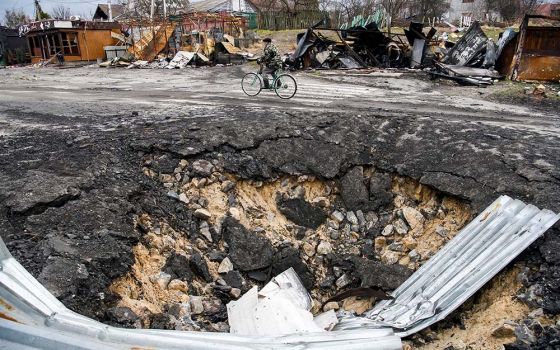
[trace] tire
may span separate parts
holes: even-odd
[[[277,96],[283,99],[289,99],[293,97],[297,91],[297,84],[295,78],[288,74],[281,74],[273,81],[275,93],[277,94]]]
[[[255,73],[247,73],[243,78],[241,83],[242,89],[246,95],[251,96],[255,96],[259,94],[262,89],[262,81],[260,77]]]

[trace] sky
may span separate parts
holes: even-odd
[[[39,0],[41,6],[44,12],[50,13],[53,8],[62,5],[70,9],[73,15],[79,15],[89,17],[93,15],[98,3],[107,3],[107,0]],[[0,0],[0,22],[3,22],[5,10],[14,8],[19,9],[23,9],[30,17],[34,17],[34,0]],[[118,1],[113,0],[113,4]]]

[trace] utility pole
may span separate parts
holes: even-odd
[[[164,18],[167,18],[167,9],[166,0],[163,0],[163,4]]]
[[[42,10],[39,4],[39,1],[37,0],[34,1],[35,13],[35,20],[37,21],[41,20],[41,14]]]
[[[153,20],[154,12],[154,0],[151,0],[150,18],[150,20]]]
[[[112,11],[112,7],[111,0],[108,0],[108,18],[109,22],[112,22],[113,20]]]

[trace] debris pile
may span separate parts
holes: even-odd
[[[400,67],[405,65],[404,51],[405,47],[403,43],[392,40],[379,30],[376,22],[371,21],[363,26],[349,28],[345,30],[338,30],[326,29],[316,30],[310,27],[298,40],[298,46],[287,62],[296,69],[319,68],[335,69],[340,68],[364,68],[369,66]],[[332,34],[337,35],[332,38]]]
[[[379,29],[382,18],[371,16],[338,29],[311,27],[304,33],[298,34],[297,47],[286,61],[293,69],[354,69],[370,67],[427,69],[428,74],[434,78],[443,78],[455,81],[461,84],[482,86],[492,84],[497,80],[505,77],[557,81],[560,77],[560,73],[557,69],[559,56],[555,49],[560,37],[559,26],[529,26],[529,20],[535,18],[555,20],[547,17],[527,15],[523,21],[519,35],[511,28],[505,29],[497,44],[483,32],[479,22],[474,21],[457,42],[450,42],[447,33],[437,34],[437,30],[431,26],[426,32],[423,23],[411,22],[408,29],[404,29],[404,34],[390,34]],[[518,43],[519,38],[529,44]]]
[[[116,307],[130,309],[143,327],[150,327],[163,313],[169,320],[158,324],[157,328],[196,330],[227,331],[225,304],[256,286],[262,286],[274,276],[292,267],[312,297],[311,312],[316,314],[323,310],[345,310],[362,314],[372,306],[378,289],[388,291],[398,287],[415,270],[453,236],[471,218],[471,212],[465,204],[437,193],[410,180],[377,172],[372,168],[353,167],[340,181],[322,181],[310,176],[287,177],[271,182],[245,180],[224,171],[221,162],[200,159],[193,162],[184,160],[164,170],[165,156],[150,155],[145,158],[144,173],[160,182],[177,205],[186,207],[193,215],[186,228],[188,236],[172,229],[168,223],[156,219],[147,213],[137,218],[137,226],[146,235],[134,251],[137,262],[128,275],[114,282],[111,290],[122,299]],[[184,309],[185,316],[171,320],[167,310]],[[338,295],[353,288],[366,288],[357,295]]]
[[[445,78],[456,81],[461,84],[470,85],[491,85],[495,79],[499,79],[504,78],[497,71],[493,69],[496,62],[498,46],[484,34],[480,26],[479,22],[474,22],[464,34],[443,57],[441,62],[434,61],[434,69],[428,73],[433,77],[438,77]]]

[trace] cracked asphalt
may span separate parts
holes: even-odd
[[[111,280],[125,273],[132,263],[131,248],[141,237],[132,224],[132,215],[144,211],[154,212],[181,226],[181,217],[163,191],[141,173],[141,154],[159,152],[175,158],[222,157],[225,170],[245,178],[268,180],[287,174],[310,174],[327,179],[338,179],[353,165],[372,165],[386,172],[410,177],[446,193],[467,201],[479,212],[502,193],[556,212],[560,211],[560,117],[557,110],[537,110],[531,107],[493,102],[488,98],[489,90],[435,84],[419,74],[410,72],[295,72],[300,87],[295,98],[285,101],[266,91],[256,97],[246,97],[238,85],[244,73],[253,70],[251,66],[177,70],[137,70],[85,68],[0,69],[0,234],[16,258],[69,307],[88,316],[103,319],[100,306],[112,300],[100,297]],[[65,279],[67,265],[78,261],[87,265],[90,277]],[[560,267],[560,259],[544,254],[540,261],[553,267],[539,278],[544,287]],[[559,224],[533,245],[532,255],[546,244],[558,244]],[[560,312],[560,289],[548,291],[550,311]]]

